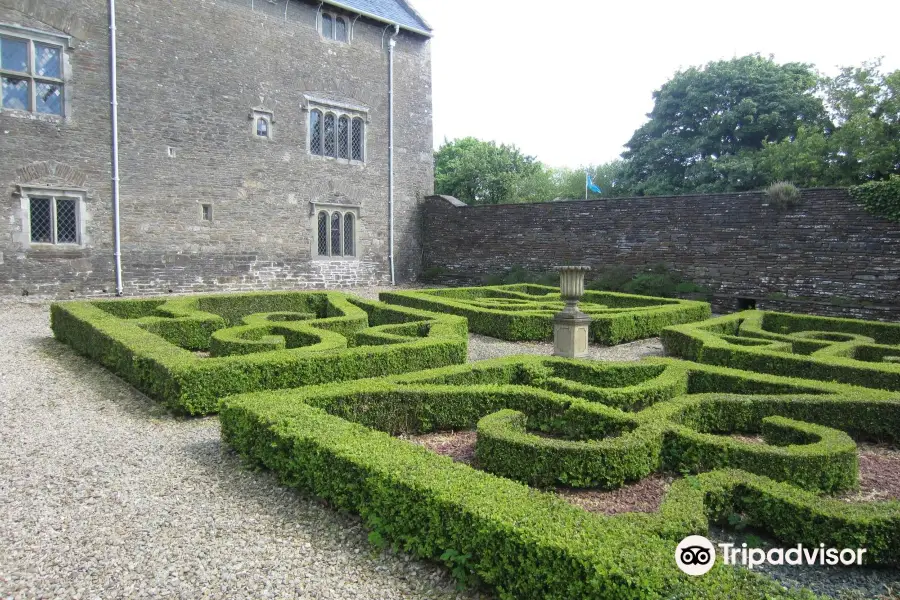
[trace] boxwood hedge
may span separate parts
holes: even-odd
[[[667,352],[671,355],[699,362],[759,372],[845,383],[888,390],[900,390],[900,363],[894,359],[900,354],[900,324],[750,310],[691,324],[683,324],[664,329],[661,336]]]
[[[463,318],[389,305],[331,292],[267,292],[149,299],[64,302],[51,305],[51,327],[57,339],[99,362],[155,399],[163,401],[174,411],[193,415],[215,413],[221,398],[246,391],[285,388],[398,373],[465,362],[467,351],[467,326]]]
[[[368,526],[403,549],[425,557],[465,556],[465,566],[506,599],[551,598],[771,598],[812,597],[802,592],[788,592],[769,579],[719,565],[703,578],[686,578],[675,566],[674,548],[685,535],[706,533],[710,521],[725,523],[736,514],[788,544],[832,541],[838,545],[873,548],[867,559],[874,564],[894,564],[900,548],[900,502],[851,505],[821,494],[856,486],[856,456],[853,438],[887,441],[900,440],[900,396],[891,392],[745,372],[667,359],[628,364],[593,363],[541,357],[513,357],[375,379],[243,395],[225,399],[220,417],[223,439],[249,460],[276,471],[285,483],[320,496],[338,508],[360,513]],[[658,513],[603,516],[588,513],[539,488],[563,484],[613,487],[662,469],[700,472],[673,485]],[[478,427],[478,465],[501,476],[455,463],[394,435]],[[733,432],[762,434],[768,444],[754,444],[727,437]]]
[[[529,284],[514,285],[384,292],[378,297],[385,302],[467,317],[472,332],[512,341],[533,340],[553,340],[553,315],[562,310],[563,305],[558,288]],[[610,345],[656,336],[665,326],[706,319],[711,315],[709,303],[695,301],[660,298],[588,290],[579,305],[581,310],[592,317],[590,328],[591,339],[598,343]]]

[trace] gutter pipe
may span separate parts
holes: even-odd
[[[115,0],[109,0],[109,52],[110,74],[110,91],[111,151],[111,174],[112,194],[114,258],[116,287],[116,296],[123,296],[121,253],[119,187],[119,165],[117,97],[117,58],[116,35],[116,9]]]
[[[388,199],[389,219],[389,255],[390,281],[391,285],[396,285],[395,274],[394,243],[394,96],[394,50],[396,43],[396,37],[399,33],[400,27],[394,24],[394,32],[388,41],[388,53],[389,57],[388,72],[388,102],[389,106],[388,121],[388,163],[389,195]]]

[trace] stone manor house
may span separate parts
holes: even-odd
[[[0,0],[0,187],[2,191],[0,237],[0,294],[153,292],[361,285],[407,280],[417,274],[422,259],[419,206],[433,190],[430,27],[406,0]],[[117,106],[117,127],[112,126],[111,105]]]

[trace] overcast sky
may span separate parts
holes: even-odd
[[[828,0],[756,0],[750,2],[691,0],[657,2],[577,0],[546,2],[534,0],[411,0],[435,31],[432,44],[435,142],[467,136],[513,144],[551,166],[576,166],[613,160],[652,107],[652,94],[679,69],[757,52],[781,62],[811,62],[824,72],[833,74],[837,66],[854,65],[882,55],[885,69],[900,69],[900,0],[860,0],[827,7]]]

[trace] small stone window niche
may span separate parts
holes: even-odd
[[[258,140],[272,140],[274,135],[274,125],[275,121],[273,112],[259,108],[253,108],[250,114],[251,128],[251,138]]]
[[[23,218],[22,223],[22,245],[28,249],[51,248],[81,248],[85,246],[84,226],[85,222],[85,191],[78,189],[57,189],[39,186],[19,186],[19,193]]]
[[[343,43],[350,43],[351,35],[352,22],[344,16],[330,12],[321,12],[319,18],[319,31],[322,37],[327,40]]]
[[[202,222],[212,222],[213,218],[213,209],[212,204],[206,203],[202,203],[200,206],[200,214]]]
[[[358,260],[359,208],[350,206],[313,204],[312,217],[312,256],[317,259],[344,260]]]
[[[67,105],[68,52],[71,38],[64,36],[9,24],[0,23],[0,111],[46,117],[66,117],[69,112]]]

